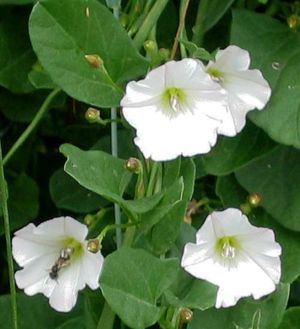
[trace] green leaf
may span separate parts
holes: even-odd
[[[96,193],[113,202],[121,203],[123,202],[122,195],[132,175],[124,168],[124,161],[112,156],[111,155],[101,151],[84,151],[70,144],[62,144],[60,150],[67,158],[65,165],[64,170],[82,186]]]
[[[68,322],[79,315],[82,308],[80,300],[72,311],[68,313],[61,313],[53,310],[50,306],[47,298],[41,295],[27,296],[18,292],[17,297],[19,324],[19,328],[28,329],[37,328],[38,323],[38,329],[63,328],[66,327],[61,327],[63,323]],[[14,328],[11,322],[10,310],[11,304],[11,295],[0,295],[0,318],[1,328],[6,329]]]
[[[281,258],[282,264],[282,275],[281,282],[290,283],[297,279],[300,274],[300,261],[299,257],[300,249],[300,233],[291,231],[284,228],[280,225],[269,215],[261,209],[258,209],[248,216],[252,224],[261,227],[267,227],[274,230],[276,241],[278,241],[282,248],[282,254]],[[217,193],[222,200],[225,208],[230,207],[234,207],[238,208],[241,203],[245,202],[247,194],[238,183],[233,175],[218,178]]]
[[[300,147],[299,127],[300,121],[300,103],[299,99],[300,81],[300,38],[299,33],[297,33],[278,21],[266,15],[257,14],[246,11],[234,11],[231,38],[231,43],[246,49],[250,51],[251,57],[252,67],[260,69],[272,88],[272,96],[266,108],[262,112],[255,111],[250,114],[250,118],[259,126],[263,128],[274,140],[287,145],[292,145],[296,147]]]
[[[234,307],[218,310],[213,308],[203,311],[195,311],[194,314],[193,319],[187,328],[190,329],[233,329],[237,328],[246,329],[250,328],[269,329],[277,328],[282,319],[289,295],[289,285],[285,284],[281,284],[273,294],[258,301],[249,298],[245,299],[238,303],[238,305]]]
[[[163,196],[163,193],[159,193],[150,197],[137,200],[126,200],[122,198],[123,193],[129,182],[132,174],[125,170],[124,161],[104,152],[95,150],[88,151],[84,151],[70,144],[64,144],[60,147],[60,151],[68,158],[64,168],[64,170],[82,186],[87,189],[96,193],[110,201],[118,203],[125,211],[129,211],[131,216],[136,216],[136,214],[146,212],[156,206]]]
[[[165,293],[168,303],[178,308],[188,308],[193,309],[204,310],[209,308],[215,305],[216,299],[217,287],[206,281],[193,278],[183,270],[179,271],[177,279],[174,283]]]
[[[39,194],[38,187],[35,181],[28,176],[26,174],[22,173],[13,181],[8,184],[8,192],[9,196],[8,201],[8,207],[10,219],[10,229],[14,230],[26,224],[36,218],[38,214],[39,205],[38,194]],[[0,227],[0,234],[4,234],[4,229],[2,225]]]
[[[198,59],[207,61],[214,60],[214,56],[213,56],[207,51],[203,48],[198,47],[195,43],[188,41],[184,40],[180,40],[180,41],[188,51],[189,52],[189,56],[193,58],[198,58]]]
[[[217,0],[206,0],[207,5],[206,6],[205,11],[205,15],[203,21],[203,29],[205,32],[209,30],[220,20],[230,7],[233,4],[234,0],[225,0],[221,1]]]
[[[289,308],[284,314],[283,320],[278,329],[297,329],[299,328],[300,318],[300,307],[291,307],[293,308]]]
[[[11,8],[6,10],[1,9],[0,20],[0,85],[16,93],[25,93],[34,90],[34,88],[30,83],[27,76],[36,59],[31,47],[27,30],[28,14],[27,10],[21,10],[15,11]]]
[[[49,1],[45,0],[36,4],[32,12],[29,25],[30,35],[33,47],[42,65],[50,75],[54,82],[71,96],[86,103],[102,107],[118,106],[123,92],[116,84],[136,77],[145,73],[148,65],[145,59],[139,55],[128,36],[108,9],[95,0],[79,0],[67,1],[53,0]],[[87,55],[97,55],[100,61],[99,67],[92,66],[85,57]]]
[[[246,197],[247,199],[248,193],[241,186],[237,181],[236,177],[232,173],[232,175],[218,177],[217,182],[216,189],[216,193],[220,199],[221,199],[224,206],[225,207],[232,207],[239,208],[242,203],[246,202]]]
[[[116,312],[123,322],[128,326],[132,328],[143,329],[155,323],[160,317],[161,308],[157,304],[159,298],[176,277],[178,266],[177,261],[173,259],[162,260],[155,257],[145,251],[131,248],[122,248],[106,257],[105,262],[100,280],[100,286],[104,296],[113,311]]]
[[[157,206],[146,213],[142,214],[141,218],[142,226],[142,231],[147,232],[150,228],[161,220],[173,208],[182,200],[183,192],[184,187],[182,178],[175,180],[172,185],[163,192],[163,197],[160,202]]]
[[[170,161],[165,162],[163,168],[163,187],[168,187],[173,184],[175,180],[179,177],[181,162],[181,157],[178,157],[177,159]]]
[[[290,147],[279,146],[274,150],[250,163],[235,173],[238,181],[249,193],[258,192],[262,195],[262,207],[278,221],[282,225],[292,230],[300,231],[300,223],[299,219],[300,207],[299,198],[300,200],[300,152]]]
[[[43,70],[39,71],[37,70],[33,70],[29,72],[28,77],[29,80],[33,86],[37,89],[53,89],[57,88],[56,84],[54,84],[49,75]]]
[[[61,169],[59,169],[51,176],[49,186],[51,197],[57,208],[61,208],[80,213],[86,213],[94,211],[105,206],[108,203],[98,195],[86,189],[80,185],[72,178],[68,175]]]
[[[188,203],[192,196],[194,188],[195,174],[195,166],[192,159],[188,158],[182,161],[181,170],[179,175],[183,178],[184,188],[182,198],[182,200],[178,203],[165,215],[163,219],[154,226],[152,232],[152,237],[151,242],[156,253],[161,254],[165,253],[172,245],[175,241],[180,231],[181,226],[184,218]]]
[[[248,123],[243,131],[234,138],[226,137],[221,136],[216,146],[212,149],[210,153],[202,157],[204,169],[207,173],[215,175],[226,175],[243,166],[249,162],[271,150],[276,145],[263,131],[252,124]]]

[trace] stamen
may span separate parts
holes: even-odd
[[[180,103],[177,96],[172,95],[171,97],[170,95],[169,104],[170,106],[175,113],[179,112],[180,110]]]
[[[226,241],[223,245],[221,255],[226,258],[234,258],[235,256],[235,249],[234,247],[230,245],[230,243]]]
[[[224,236],[226,237],[219,238],[216,243],[215,247],[218,254],[223,258],[230,259],[234,259],[236,256],[238,248],[239,250],[240,245],[238,240],[233,236]]]

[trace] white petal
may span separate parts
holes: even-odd
[[[240,99],[243,104],[245,109],[251,110],[256,108],[260,110],[264,108],[269,99],[271,95],[271,89],[267,81],[263,77],[259,70],[249,70],[241,72],[234,72],[226,73],[222,86],[226,89],[229,94],[231,94]],[[232,106],[229,102],[229,108]]]
[[[80,260],[72,263],[69,267],[63,268],[59,274],[58,283],[55,287],[49,299],[50,306],[56,310],[62,312],[67,312],[71,310],[75,306],[77,299],[78,294],[78,290],[83,289],[84,286],[80,277]]]
[[[121,102],[121,107],[132,107],[141,106],[152,105],[161,97],[162,91],[165,87],[165,65],[163,65],[151,71],[147,74],[146,78],[137,82],[133,81],[128,83],[126,87],[126,93]]]
[[[16,261],[18,265],[23,267],[40,257],[47,254],[52,253],[58,253],[60,246],[59,242],[51,240],[46,237],[42,235],[38,235],[34,233],[36,228],[33,224],[29,224],[20,230],[15,232],[15,236],[12,240],[12,248],[13,256]]]
[[[100,251],[95,254],[87,251],[86,252],[83,258],[82,256],[81,275],[84,279],[87,285],[92,289],[97,289],[99,286],[99,279],[103,264],[104,259],[100,252]]]
[[[226,47],[226,49],[217,51],[215,64],[214,62],[209,62],[208,67],[213,67],[220,70],[221,72],[240,71],[247,70],[249,67],[250,63],[250,59],[249,52],[245,50],[233,45]]]
[[[223,119],[223,120],[218,129],[218,133],[227,136],[234,136],[241,131],[244,127],[246,123],[246,116],[250,109],[245,105],[243,101],[238,98],[235,94],[230,93],[228,96],[228,102],[226,114]]]
[[[197,60],[193,59],[186,58],[179,61],[170,61],[165,64],[165,87],[171,87],[180,88],[186,90],[207,90],[212,91],[218,89],[218,84],[213,81],[210,76],[205,70],[205,68],[201,62]]]
[[[35,233],[40,234],[47,235],[54,239],[58,237],[61,239],[66,237],[71,236],[79,241],[83,241],[87,235],[88,231],[87,227],[83,224],[72,218],[73,217],[62,217],[56,218],[46,221],[42,223],[36,228]]]
[[[233,306],[242,297],[252,296],[256,299],[260,298],[274,291],[276,287],[273,280],[266,271],[266,268],[261,266],[245,255],[244,259],[240,259],[236,267],[231,267],[224,276],[223,281],[220,285],[220,289],[218,292],[216,307],[224,307]],[[278,266],[277,262],[271,266]]]
[[[43,279],[46,283],[46,279],[49,277],[49,273],[51,268],[57,259],[57,253],[53,253],[48,255],[44,255],[34,260],[23,269],[16,272],[15,277],[17,286],[21,289],[25,289],[28,287],[33,286],[37,282]],[[36,292],[43,292],[43,287],[40,288],[42,289]]]
[[[169,160],[173,159],[180,155],[190,156],[196,154],[207,153],[216,141],[216,132],[219,122],[197,112],[193,113],[179,113],[177,117],[169,118],[155,107],[148,107],[146,108],[123,108],[124,115],[129,123],[137,129],[137,137],[135,141],[143,153],[146,158],[150,157],[154,160],[158,161]]]

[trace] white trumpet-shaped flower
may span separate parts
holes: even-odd
[[[206,280],[218,286],[219,288],[217,293],[216,308],[234,306],[241,297],[252,296],[257,299],[274,291],[281,275],[281,266],[280,262],[281,246],[275,241],[273,231],[269,229],[265,228],[256,227],[250,224],[246,216],[242,214],[240,210],[231,208],[224,211],[214,212],[208,216],[205,222],[196,235],[196,244],[188,242],[185,246],[181,264],[187,272],[197,278]]]
[[[145,78],[137,82],[133,81],[128,83],[125,95],[121,101],[124,117],[136,130],[137,136],[134,141],[141,150],[146,158],[151,158],[156,161],[171,160],[180,155],[189,156],[209,152],[211,148],[216,142],[218,128],[226,116],[226,92],[205,71],[203,64],[193,59],[184,59],[180,61],[171,61],[149,72]]]
[[[88,251],[86,238],[88,231],[87,227],[74,219],[70,217],[58,217],[44,222],[37,226],[30,224],[17,231],[12,241],[13,247],[13,256],[19,266],[24,268],[15,273],[15,279],[18,287],[24,290],[27,295],[32,295],[41,293],[48,297],[50,305],[57,311],[66,312],[70,311],[74,306],[77,299],[78,291],[83,289],[87,285],[92,289],[97,289],[99,286],[99,278],[103,262],[103,257],[100,252],[92,253]]]
[[[207,66],[206,70],[227,92],[228,96],[227,115],[218,129],[218,133],[228,136],[235,136],[245,126],[247,112],[256,108],[260,110],[264,108],[271,95],[271,89],[268,83],[264,78],[259,70],[256,69],[252,70],[249,69],[250,63],[250,57],[249,52],[236,46],[232,45],[224,49],[217,52],[215,61],[210,61]]]

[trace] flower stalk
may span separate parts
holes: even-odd
[[[36,115],[32,121],[19,138],[14,144],[6,155],[3,160],[3,165],[5,165],[11,158],[19,148],[26,140],[31,134],[38,125],[41,120],[42,119],[49,108],[49,106],[53,100],[61,90],[57,88],[52,91],[47,97],[40,108]]]
[[[14,268],[12,255],[12,251],[10,233],[9,213],[8,212],[7,201],[8,197],[7,186],[4,175],[3,163],[2,152],[1,141],[0,144],[0,198],[3,215],[6,244],[9,275],[9,279],[11,299],[11,304],[13,329],[18,329],[17,303],[16,296],[16,291],[14,277]]]

